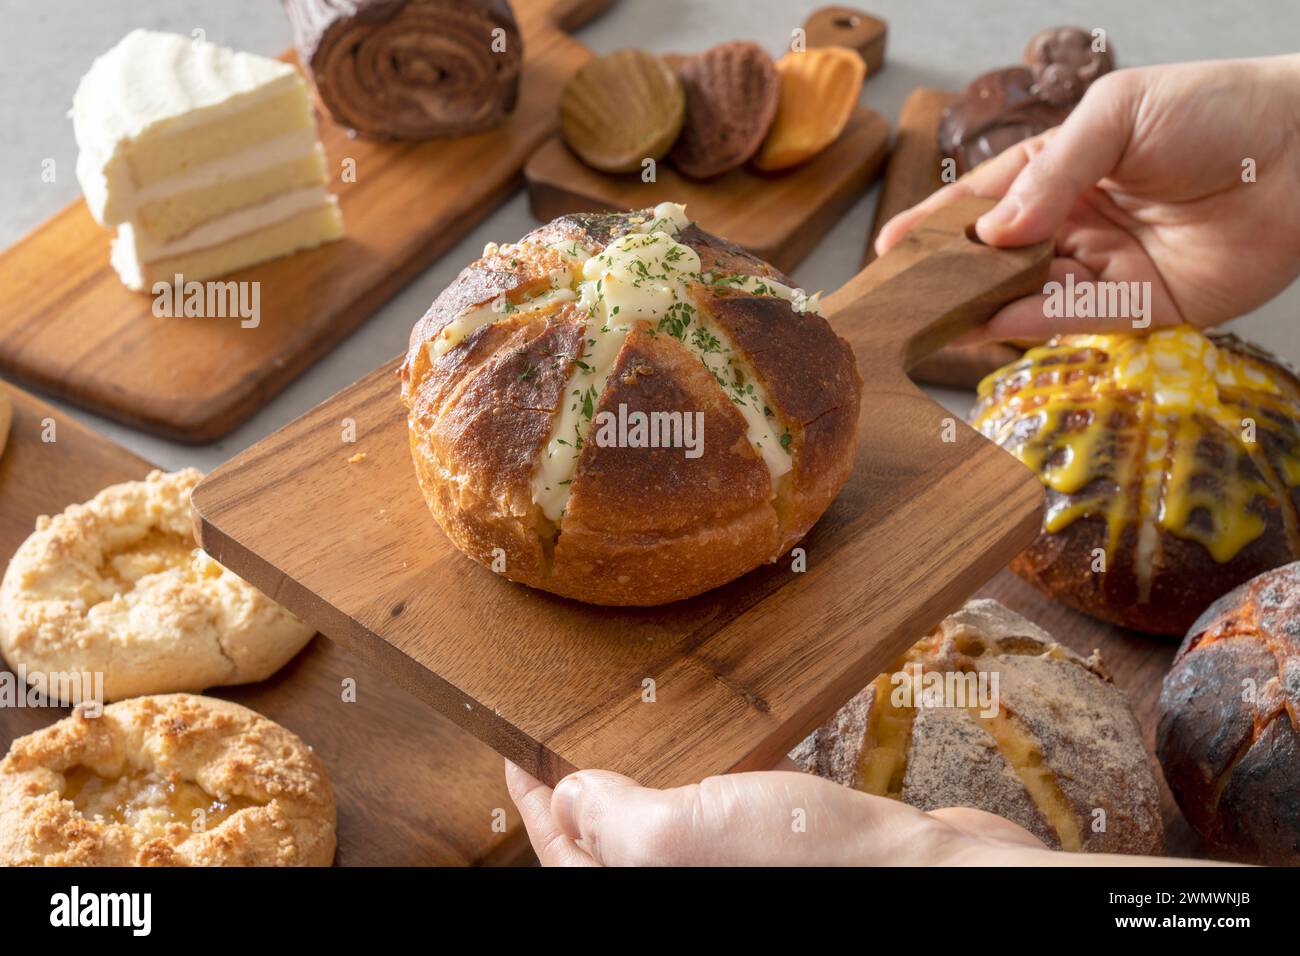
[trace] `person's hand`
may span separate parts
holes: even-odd
[[[1151,281],[1151,326],[1189,323],[1204,327],[1242,315],[1276,296],[1300,275],[1300,55],[1260,59],[1180,64],[1118,71],[1096,80],[1064,124],[1001,153],[883,226],[875,246],[880,255],[895,245],[915,222],[937,208],[967,194],[1002,200],[977,223],[978,236],[989,245],[1018,247],[1055,236],[1057,252],[1049,278],[1063,283],[1070,272],[1076,281]],[[1013,302],[961,341],[1042,340],[1061,332],[1116,331],[1114,319],[1045,318],[1042,295]],[[1244,162],[1253,160],[1256,182],[1243,181]]]
[[[1194,861],[1108,854],[1072,854],[1047,850],[1037,838],[1013,822],[977,809],[953,808],[924,812],[896,800],[864,794],[810,774],[780,770],[711,776],[698,784],[665,790],[645,789],[626,776],[604,771],[579,771],[563,779],[553,791],[507,760],[506,781],[539,860],[545,866],[665,866],[1066,865],[1184,865]]]
[[[951,808],[924,812],[896,800],[867,795],[809,774],[777,770],[710,777],[698,784],[666,790],[647,789],[618,773],[582,770],[565,778],[553,791],[507,760],[506,781],[539,860],[546,866],[646,865],[827,866],[854,865],[1149,865],[1187,861],[1095,854],[1069,854],[1050,851],[1032,834],[1008,820],[973,808]]]
[[[1016,824],[976,809],[950,809],[926,813],[895,800],[869,796],[809,774],[777,771],[732,774],[707,778],[699,784],[666,790],[643,788],[629,778],[607,771],[580,771],[565,778],[553,791],[507,760],[506,781],[540,861],[546,866],[643,865],[913,865],[976,862],[978,853],[1028,849],[1046,853],[1041,842]]]

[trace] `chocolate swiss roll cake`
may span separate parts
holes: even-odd
[[[494,127],[515,106],[523,58],[523,44],[512,9],[505,0],[281,0],[289,18],[301,62],[311,78],[319,100],[337,123],[370,137],[415,140],[466,135]]]
[[[1019,576],[1061,602],[1114,624],[1156,634],[1182,635],[1211,602],[1258,574],[1300,558],[1300,379],[1268,354],[1229,335],[1207,336],[1187,325],[1143,335],[1084,335],[1059,337],[986,378],[979,386],[973,424],[1035,471],[1047,489],[1043,534],[1010,565]]]

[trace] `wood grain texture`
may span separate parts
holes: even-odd
[[[517,108],[499,128],[478,135],[421,143],[384,143],[354,139],[324,116],[317,117],[335,194],[339,197],[347,235],[343,240],[233,273],[222,278],[260,283],[260,326],[245,329],[236,318],[155,318],[152,295],[126,290],[109,264],[110,233],[93,221],[82,199],[70,205],[0,255],[7,307],[0,311],[0,373],[104,415],[176,441],[199,443],[214,440],[234,428],[337,344],[515,190],[525,161],[556,130],[559,89],[591,54],[556,25],[575,26],[608,7],[613,0],[515,0],[527,54]],[[340,181],[343,160],[355,160],[355,182]]]
[[[864,266],[873,261],[875,240],[884,224],[896,215],[919,203],[942,186],[941,171],[942,155],[938,146],[937,131],[943,111],[957,96],[950,92],[919,87],[911,93],[901,109],[892,152],[885,170],[880,196],[863,261]],[[1021,350],[1000,342],[964,348],[946,347],[925,358],[910,373],[915,380],[929,384],[958,388],[973,388],[986,375],[1019,357]]]
[[[677,172],[666,160],[658,163],[655,182],[643,182],[639,173],[615,175],[602,173],[586,165],[571,152],[558,135],[549,140],[524,167],[534,216],[545,221],[570,212],[620,211],[651,206],[663,201],[684,202],[691,218],[710,231],[727,238],[788,273],[802,261],[849,206],[862,195],[878,175],[889,149],[889,122],[867,107],[858,105],[838,140],[806,164],[782,172],[767,174],[742,167],[707,181],[693,180]]]
[[[204,548],[346,647],[534,774],[552,784],[576,767],[615,769],[651,785],[676,785],[722,771],[766,768],[1033,539],[1040,521],[1042,490],[1034,475],[920,393],[904,374],[905,365],[1043,280],[1049,248],[997,251],[970,241],[964,232],[984,203],[977,200],[948,209],[825,302],[832,323],[853,345],[865,384],[858,459],[848,485],[806,539],[807,571],[795,574],[787,558],[697,598],[657,608],[611,609],[571,602],[507,582],[455,551],[430,518],[414,478],[393,361],[212,473],[195,491],[196,526]],[[355,445],[341,442],[341,420],[355,419],[359,436]],[[645,701],[646,680],[654,681],[654,702]],[[955,441],[944,442],[945,424],[955,428]]]
[[[864,267],[875,259],[874,243],[883,225],[896,215],[923,200],[942,186],[941,167],[942,156],[937,143],[937,130],[942,113],[956,97],[950,92],[917,87],[906,99],[900,111],[892,149],[885,170],[878,202],[863,261]]]
[[[877,74],[884,66],[887,37],[887,22],[860,10],[843,6],[830,6],[817,9],[809,17],[804,25],[808,47],[827,46],[843,46],[857,51],[866,64],[868,77]]]
[[[531,860],[524,829],[505,791],[501,758],[334,644],[319,637],[277,674],[263,683],[212,690],[213,695],[242,703],[285,725],[311,744],[326,764],[335,788],[339,815],[338,865],[454,865]],[[16,412],[12,442],[0,462],[0,571],[34,526],[37,515],[61,512],[67,505],[88,499],[108,484],[141,478],[151,469],[148,463],[21,391],[9,388]],[[53,723],[67,712],[53,709],[0,708],[0,752],[6,751],[13,739]],[[340,682],[349,676],[357,682],[356,703],[343,703]],[[56,442],[46,444],[40,438],[46,418],[56,420]],[[506,833],[492,832],[493,813],[499,808],[505,813]]]
[[[1126,694],[1139,722],[1145,743],[1157,773],[1166,838],[1166,853],[1171,856],[1202,857],[1206,855],[1200,840],[1183,816],[1165,783],[1154,755],[1154,735],[1158,720],[1158,699],[1162,682],[1178,646],[1178,641],[1118,628],[1073,610],[1049,599],[1005,569],[981,589],[978,596],[994,598],[1042,627],[1064,644],[1085,656],[1098,649],[1116,685]]]

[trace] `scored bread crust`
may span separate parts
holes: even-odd
[[[504,577],[558,594],[596,604],[649,606],[677,600],[717,587],[766,562],[774,561],[804,535],[834,499],[852,469],[861,384],[851,350],[820,315],[795,312],[785,300],[691,283],[691,303],[720,329],[766,388],[777,419],[789,430],[793,467],[774,492],[767,467],[747,439],[744,419],[697,357],[672,337],[637,322],[620,351],[595,410],[703,411],[705,454],[688,460],[679,448],[619,448],[585,442],[574,472],[567,507],[558,524],[549,521],[532,499],[531,479],[547,443],[583,340],[585,314],[569,302],[502,318],[474,331],[439,357],[427,346],[462,311],[507,293],[513,299],[543,292],[553,272],[578,268],[553,246],[574,241],[598,250],[653,217],[649,210],[638,213],[564,216],[536,230],[515,245],[492,250],[462,272],[414,327],[402,373],[402,395],[408,409],[410,447],[420,485],[433,515],[456,547],[488,566],[504,555]],[[689,224],[673,238],[699,254],[702,272],[752,275],[789,284],[784,274],[731,244]]]
[[[1051,598],[1112,624],[1154,634],[1181,636],[1212,600],[1259,574],[1300,557],[1300,486],[1253,499],[1251,509],[1263,521],[1263,531],[1228,560],[1219,563],[1201,543],[1156,527],[1155,547],[1148,565],[1151,586],[1147,595],[1141,593],[1137,526],[1131,519],[1119,536],[1115,551],[1110,551],[1106,517],[1086,513],[1055,533],[1044,529],[1037,540],[1010,562],[1010,570]],[[1010,450],[1037,437],[1040,424],[1033,408],[1018,412],[1010,403],[1034,366],[1024,358],[993,373],[981,387],[981,397],[971,416],[973,422],[992,410],[993,416],[983,433],[995,440],[1009,422],[1001,441]],[[1197,416],[1199,460],[1203,470],[1194,480],[1218,483],[1231,477],[1229,464],[1253,478],[1259,475],[1255,462],[1244,456],[1232,465],[1239,440],[1207,416]],[[1242,405],[1243,416],[1255,419],[1259,434],[1257,455],[1275,472],[1285,473],[1284,456],[1300,456],[1300,416],[1284,421],[1249,411],[1249,405]],[[1208,335],[1216,347],[1251,360],[1300,406],[1300,379],[1272,355],[1227,333]],[[1069,495],[1046,486],[1046,514],[1072,507],[1094,495],[1098,489],[1091,484]],[[1135,430],[1127,422],[1109,432],[1109,441],[1118,443]],[[1127,397],[1129,419],[1137,416],[1136,405],[1149,401],[1147,395]],[[1112,486],[1105,490],[1110,499],[1123,493],[1131,503],[1138,493],[1133,487],[1117,490]],[[1106,573],[1093,572],[1097,553],[1106,553]]]
[[[999,672],[998,697],[1001,708],[1020,724],[1040,749],[1043,761],[1079,825],[1083,851],[1152,854],[1163,852],[1164,838],[1156,777],[1136,720],[1123,693],[1112,684],[1096,652],[1086,659],[1055,641],[1049,633],[994,600],[976,598],[940,623],[930,636],[937,639],[922,660],[926,671],[947,672],[968,669]],[[1061,848],[1060,838],[991,735],[967,711],[952,707],[918,706],[906,746],[906,760],[900,800],[926,811],[956,806],[986,810],[1020,824],[1053,849]],[[862,770],[877,687],[873,681],[789,754],[800,769],[857,789],[863,789]],[[970,650],[972,641],[980,647],[980,654]]]
[[[1185,816],[1214,856],[1273,866],[1300,864],[1300,561],[1260,575],[1214,602],[1189,629],[1162,684],[1155,744],[1167,783]]]
[[[0,765],[0,866],[329,866],[336,848],[336,805],[331,785],[321,761],[303,741],[283,727],[238,704],[197,695],[177,694],[134,698],[109,705],[96,717],[80,706],[69,717],[15,741]],[[65,797],[66,774],[78,766],[109,779],[133,772],[147,772],[195,783],[217,798],[242,798],[251,802],[211,827],[194,833],[190,820],[167,823],[160,834],[145,833],[129,823],[85,816]]]

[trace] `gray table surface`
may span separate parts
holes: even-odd
[[[145,27],[188,34],[200,27],[212,41],[262,54],[275,55],[290,45],[289,31],[278,2],[261,0],[0,0],[0,241],[0,246],[13,242],[77,196],[75,143],[67,113],[78,79],[94,59],[133,27]],[[1066,23],[1105,28],[1122,65],[1295,52],[1300,35],[1300,7],[1292,0],[1253,0],[1249,3],[1106,0],[1010,0],[955,3],[948,0],[871,0],[869,10],[890,22],[887,68],[865,86],[864,101],[893,120],[909,91],[919,85],[958,88],[979,72],[1017,61],[1029,34],[1043,27]],[[143,456],[169,468],[193,465],[208,470],[275,430],[404,349],[410,326],[463,265],[477,257],[486,241],[511,241],[535,226],[522,193],[508,201],[330,354],[236,431],[215,444],[195,448],[160,440],[72,408],[71,412]],[[761,0],[618,0],[613,9],[577,34],[596,53],[635,45],[655,51],[694,51],[728,39],[752,38],[777,51],[818,3]],[[794,274],[805,289],[835,289],[856,271],[873,215],[876,190],[855,205]],[[1300,362],[1300,287],[1299,283],[1258,312],[1235,323],[1239,330],[1295,362]],[[969,394],[932,390],[941,401],[960,413],[969,405]],[[42,161],[56,160],[56,182],[41,182]]]

